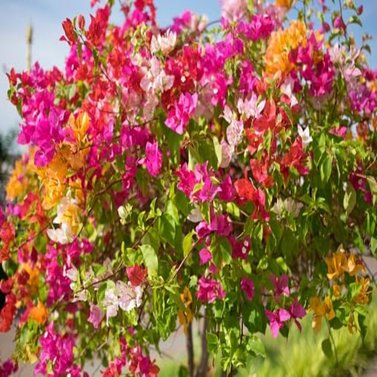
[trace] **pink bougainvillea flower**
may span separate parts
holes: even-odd
[[[279,301],[282,295],[287,296],[287,298],[290,294],[290,290],[288,284],[288,275],[284,274],[279,277],[274,275],[271,275],[270,279],[273,285],[274,293],[274,297],[276,301]]]
[[[298,320],[299,319],[303,318],[306,314],[306,312],[303,306],[296,300],[291,304],[291,305],[288,310],[290,314],[292,319],[294,319],[296,325],[301,332],[302,327]]]
[[[221,189],[213,183],[212,177],[214,177],[213,169],[208,170],[208,161],[203,164],[196,164],[194,171],[188,169],[188,167],[186,163],[181,166],[177,171],[177,175],[179,178],[178,189],[185,193],[186,196],[190,198],[194,202],[210,202],[214,199],[216,195]]]
[[[343,20],[342,17],[339,16],[335,17],[335,18],[333,22],[334,27],[339,29],[344,30],[346,29],[346,25]]]
[[[221,16],[229,20],[236,20],[240,18],[244,15],[247,10],[247,1],[245,0],[220,0],[221,4]]]
[[[190,118],[194,113],[197,106],[198,99],[198,95],[196,93],[192,95],[189,93],[182,93],[179,98],[178,102],[176,102],[173,108],[169,111],[168,116],[165,123],[168,128],[181,135],[183,134],[189,122]]]
[[[236,194],[235,189],[234,189],[231,177],[228,174],[224,179],[220,185],[220,191],[218,195],[220,199],[226,202],[231,202],[235,200]]]
[[[0,376],[3,377],[8,377],[14,375],[18,370],[18,364],[14,361],[10,359],[6,359],[1,365],[0,363]]]
[[[246,238],[242,240],[238,240],[234,237],[232,236],[228,238],[232,246],[232,256],[233,258],[237,258],[245,260],[247,260],[250,250],[251,246],[251,242],[250,238],[246,237]]]
[[[329,133],[342,138],[343,140],[346,137],[348,129],[344,126],[339,126],[341,127],[335,127],[330,129],[329,132]]]
[[[254,287],[254,282],[249,278],[244,277],[243,279],[242,277],[240,284],[241,288],[244,292],[248,300],[250,301],[253,299],[254,295],[255,285]]]
[[[145,165],[148,172],[151,176],[156,176],[160,173],[162,166],[162,154],[158,146],[158,142],[152,142],[154,143],[147,142],[146,145],[146,156],[145,158],[140,160],[139,162]]]
[[[252,95],[244,100],[240,98],[237,103],[237,108],[241,115],[243,119],[255,118],[259,118],[265,106],[266,102],[266,100],[264,100],[258,101],[258,97],[254,92]]]
[[[202,276],[199,280],[199,285],[197,293],[197,298],[203,302],[206,303],[211,303],[218,299],[224,299],[225,297],[225,293],[222,287],[220,282],[213,279]]]
[[[291,319],[291,314],[285,309],[280,308],[274,312],[265,309],[265,313],[269,322],[271,333],[275,339],[278,335],[280,330],[284,325],[285,322]]]
[[[220,236],[227,236],[231,233],[232,229],[232,225],[229,216],[222,214],[215,214],[212,210],[211,215],[211,219],[209,224],[204,220],[199,223],[196,228],[196,231],[199,237],[202,238],[213,232]]]
[[[53,323],[50,323],[47,327],[43,335],[39,338],[40,348],[40,354],[34,372],[36,374],[48,375],[52,377],[58,377],[64,375],[68,375],[77,376],[81,375],[80,369],[74,362],[74,357],[73,348],[74,350],[76,340],[74,335],[68,333],[64,334],[57,333],[54,328]],[[53,369],[51,364],[53,361]]]
[[[204,248],[199,251],[200,264],[202,265],[206,264],[212,259],[212,255],[210,251],[206,248]]]
[[[90,307],[90,314],[88,318],[88,321],[92,324],[95,329],[98,329],[101,322],[104,317],[104,313],[103,312],[97,305],[91,304]]]
[[[271,34],[275,27],[275,24],[273,20],[270,15],[266,14],[254,14],[251,18],[250,23],[243,20],[238,23],[237,28],[237,32],[244,35],[251,40],[256,41],[260,39],[264,39],[268,38]]]

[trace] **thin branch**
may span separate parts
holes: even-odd
[[[181,262],[177,268],[172,278],[173,280],[177,275],[178,273],[181,269],[185,263],[188,258],[189,258],[196,246],[199,242],[199,238],[192,246],[190,250]]]

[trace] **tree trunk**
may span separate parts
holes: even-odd
[[[209,357],[208,350],[207,339],[206,335],[208,326],[208,318],[206,313],[205,311],[204,316],[203,327],[201,335],[201,359],[200,364],[197,371],[196,377],[206,377],[208,369],[208,363]]]
[[[188,329],[186,337],[186,343],[188,359],[188,367],[189,375],[190,377],[194,377],[194,356],[193,341],[192,328],[192,324],[191,322],[188,326]]]

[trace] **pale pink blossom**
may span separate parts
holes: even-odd
[[[163,35],[153,36],[151,42],[151,51],[152,53],[156,53],[160,51],[165,55],[169,54],[175,47],[177,41],[177,37],[176,33],[169,30],[168,30],[165,35]]]

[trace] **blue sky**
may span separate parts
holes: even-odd
[[[61,22],[67,17],[71,18],[80,13],[86,16],[90,13],[89,0],[0,0],[0,110],[1,114],[0,121],[0,131],[4,132],[11,128],[16,128],[18,123],[18,117],[16,112],[7,100],[7,79],[4,73],[14,66],[18,70],[24,69],[26,64],[26,54],[25,33],[27,25],[32,22],[34,28],[33,61],[39,61],[42,67],[48,68],[54,66],[63,67],[65,56],[68,50],[67,45],[58,40],[62,33]],[[206,14],[210,20],[218,19],[220,14],[220,8],[218,0],[156,0],[160,24],[167,25],[173,17],[181,13],[188,8],[199,14]],[[376,20],[377,10],[377,0],[357,0],[358,4],[364,4],[365,12],[362,18],[364,23],[364,30],[373,35],[377,35],[377,24]],[[377,67],[376,54],[371,58],[372,67]],[[377,48],[377,40],[372,44]],[[360,29],[355,28],[356,35]]]

